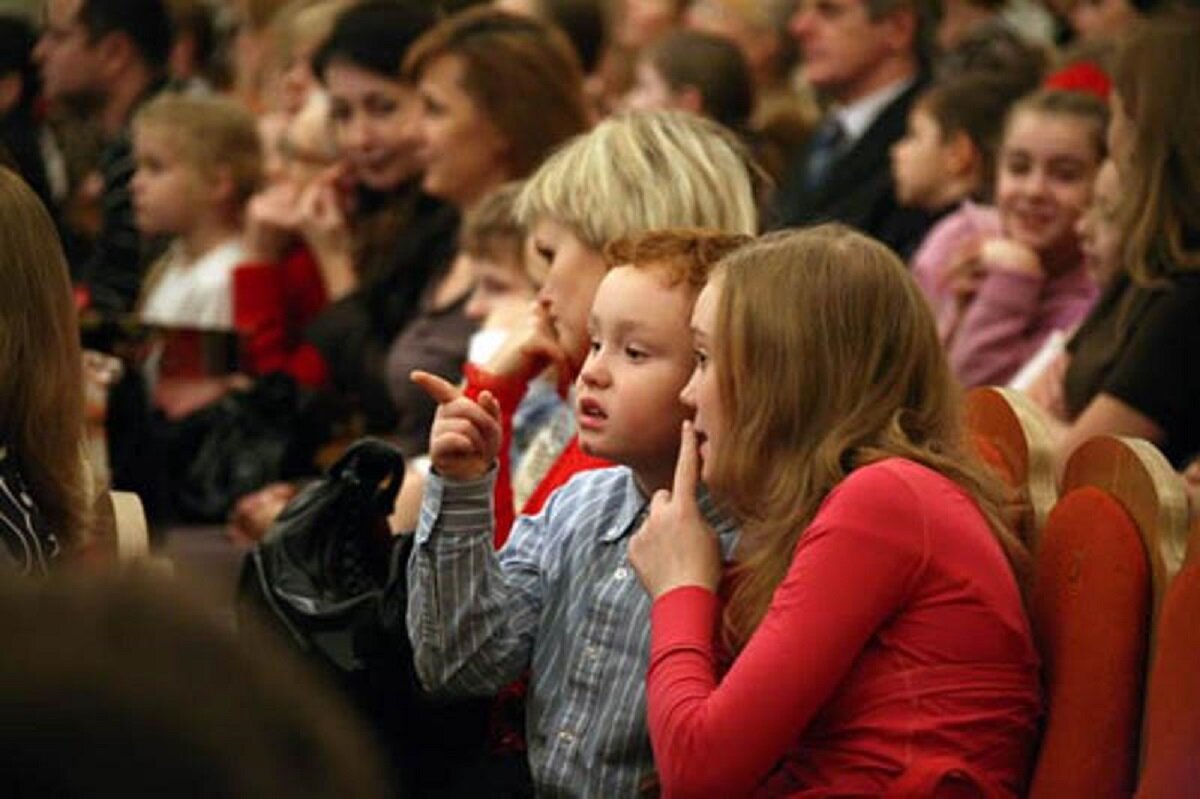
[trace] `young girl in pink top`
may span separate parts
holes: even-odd
[[[1038,662],[1015,573],[1024,569],[1025,551],[1000,519],[997,490],[967,453],[960,422],[960,402],[926,304],[900,261],[885,247],[838,225],[765,238],[719,263],[692,314],[698,365],[681,398],[695,409],[695,423],[685,423],[674,488],[653,497],[648,520],[629,545],[629,559],[653,599],[647,716],[664,796],[930,796],[941,785],[963,782],[983,796],[1019,796],[1031,762],[1040,710]],[[721,562],[715,539],[690,497],[700,478],[743,524],[734,564],[720,596]]]
[[[940,337],[947,350],[953,372],[966,386],[1005,383],[1054,331],[1072,329],[1089,311],[1099,291],[1084,265],[1075,226],[1090,200],[1094,176],[1105,156],[1106,107],[1096,96],[1077,92],[1042,90],[1018,102],[1009,114],[998,159],[994,207],[967,205],[937,224],[913,258],[913,271],[935,310]]]

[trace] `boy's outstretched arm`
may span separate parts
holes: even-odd
[[[498,403],[485,392],[477,402],[443,379],[418,371],[412,378],[440,404],[431,432],[430,453],[433,468],[426,485],[414,546],[408,565],[408,592],[407,625],[417,673],[427,690],[464,695],[491,695],[517,677],[529,662],[540,605],[539,551],[507,553],[503,567],[492,546],[492,489],[495,461],[501,439]],[[532,536],[526,539],[536,549],[543,536]]]

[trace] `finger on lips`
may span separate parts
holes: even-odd
[[[690,421],[684,421],[681,428],[681,440],[674,478],[673,491],[676,496],[693,496],[698,478],[698,459],[696,438],[694,429]]]

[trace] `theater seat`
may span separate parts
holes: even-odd
[[[966,399],[966,419],[973,446],[979,456],[1011,490],[1006,514],[1018,535],[1032,549],[1036,548],[1038,535],[1057,497],[1053,442],[1038,408],[1021,393],[1010,389],[994,387],[979,387],[968,392]]]
[[[1047,518],[1036,553],[1030,616],[1043,661],[1047,714],[1030,793],[1034,799],[1129,797],[1135,787],[1146,659],[1158,598],[1170,574],[1180,565],[1187,513],[1182,486],[1160,453],[1144,441],[1101,436],[1085,443],[1072,455],[1064,471],[1063,494]]]
[[[1161,609],[1149,682],[1143,745],[1143,767],[1136,794],[1140,799],[1170,799],[1200,793],[1200,534],[1193,530],[1186,564],[1170,584]]]

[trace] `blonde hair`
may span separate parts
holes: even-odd
[[[90,487],[83,456],[84,414],[80,335],[66,261],[55,228],[45,208],[20,177],[10,170],[0,168],[0,280],[5,285],[0,294],[0,440],[15,456],[22,475],[42,515],[65,549],[80,544],[89,526]]]
[[[734,652],[742,647],[763,618],[773,594],[788,569],[796,543],[830,491],[856,468],[889,457],[903,457],[924,465],[955,481],[975,499],[1021,579],[1028,554],[1000,518],[1002,490],[970,453],[961,422],[961,394],[951,374],[926,302],[900,260],[885,246],[838,224],[770,235],[730,255],[716,268],[712,280],[721,282],[713,350],[718,390],[734,438],[716,454],[711,489],[744,524],[730,599],[724,612],[723,636]]]
[[[259,187],[263,178],[263,159],[261,143],[254,117],[239,104],[224,98],[163,94],[142,107],[133,118],[134,137],[141,131],[152,128],[168,133],[187,163],[207,177],[215,177],[221,169],[227,170],[234,187],[234,201],[239,214],[244,203]]]
[[[1175,272],[1200,270],[1200,201],[1200,67],[1200,59],[1195,52],[1200,36],[1200,13],[1180,10],[1140,22],[1122,42],[1114,72],[1114,85],[1133,124],[1132,163],[1120,163],[1123,192],[1117,217],[1124,232],[1123,264],[1135,281],[1147,286]]]
[[[679,110],[627,113],[606,119],[590,132],[577,137],[552,156],[529,180],[517,201],[516,214],[520,221],[530,227],[542,218],[551,218],[571,228],[584,243],[599,251],[610,241],[655,229],[694,226],[750,235],[756,233],[758,222],[749,161],[744,149],[731,134],[709,120]]]

